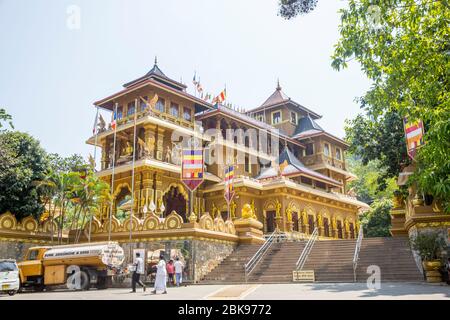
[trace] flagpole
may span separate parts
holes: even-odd
[[[136,139],[136,129],[137,111],[138,101],[139,100],[135,99],[134,121],[133,145],[133,149],[132,168],[132,191],[131,189],[132,197],[131,205],[130,218],[130,225],[129,240],[131,244],[132,236],[132,229],[134,202],[134,187],[135,175],[134,177],[135,171],[135,159]],[[131,245],[130,248],[131,250]]]
[[[96,106],[97,110],[96,111],[96,115],[94,127],[95,132],[94,151],[94,163],[93,170],[95,173],[96,163],[97,143],[98,139],[98,132],[97,127],[99,112],[99,108],[100,107]],[[91,213],[90,218],[89,227],[88,242],[91,242],[91,236],[92,222],[93,218]]]
[[[117,111],[118,103],[115,103],[114,111],[113,113],[113,117],[115,124],[114,130],[113,147],[112,171],[111,186],[111,200],[109,218],[109,220],[108,241],[111,241],[112,215],[113,213],[113,207],[114,201],[113,197],[114,187],[115,165],[116,149],[116,136],[118,123],[117,122]]]

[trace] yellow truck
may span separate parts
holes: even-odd
[[[125,258],[124,251],[117,242],[98,242],[91,243],[55,246],[47,246],[33,247],[29,248],[23,262],[18,263],[20,276],[21,288],[32,288],[38,291],[43,291],[47,286],[66,285],[68,288],[78,290],[88,290],[92,285],[100,289],[106,289],[112,282],[112,277],[120,268]]]

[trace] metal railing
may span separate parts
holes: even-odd
[[[314,244],[318,237],[318,229],[316,226],[315,228],[303,250],[296,264],[296,270],[298,271],[302,270],[303,267],[311,251]]]
[[[359,230],[358,236],[357,240],[354,254],[353,259],[353,268],[354,282],[356,282],[356,271],[359,258],[359,254],[362,241],[363,237],[363,227],[361,226]]]
[[[277,234],[278,230],[274,230],[272,234],[268,237],[264,243],[253,256],[244,266],[245,280],[246,283],[248,279],[248,277],[255,268],[265,254],[271,246],[277,236]]]

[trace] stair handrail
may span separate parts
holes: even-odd
[[[256,266],[260,261],[264,255],[268,250],[271,246],[279,230],[275,229],[272,233],[266,240],[263,244],[252,257],[244,266],[245,280],[246,283],[247,281],[249,276]]]
[[[314,244],[318,237],[318,229],[316,226],[315,228],[303,250],[299,258],[296,263],[296,268],[297,272],[302,270],[311,251]]]
[[[353,268],[354,282],[356,282],[356,271],[358,263],[360,250],[362,242],[363,236],[363,229],[362,226],[359,230],[356,244],[353,259]]]

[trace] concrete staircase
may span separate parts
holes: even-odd
[[[314,270],[316,281],[323,282],[353,282],[353,258],[356,244],[356,240],[352,239],[347,240],[336,240],[316,241],[306,262],[302,270]]]
[[[292,271],[296,268],[296,263],[306,243],[307,242],[302,241],[300,242],[288,242],[274,243],[260,262],[255,268],[248,278],[248,282],[267,283],[285,283],[292,282]]]
[[[381,275],[381,281],[388,282],[393,282],[397,281],[406,282],[417,282],[424,281],[424,278],[417,266],[410,248],[407,237],[397,237],[393,238],[364,238],[362,242],[357,269],[357,281],[366,281],[369,276],[367,273],[367,267],[371,265],[376,265],[380,267]]]
[[[362,241],[356,275],[359,282],[365,282],[370,275],[366,273],[368,265],[376,265],[380,267],[381,275],[381,281],[416,282],[423,281],[423,277],[417,267],[410,249],[407,238],[367,238]],[[353,265],[353,259],[356,242],[355,238],[346,240],[332,240],[316,241],[302,270],[314,270],[317,282],[354,282]],[[296,263],[306,243],[304,240],[299,242],[274,242],[248,278],[248,283],[287,283],[292,282],[292,272],[295,268]],[[203,278],[202,283],[243,283],[245,279],[243,265],[250,260],[259,248],[259,245],[241,245],[229,256],[213,270]]]
[[[201,283],[205,284],[210,283],[241,283],[245,281],[244,268],[245,263],[247,263],[260,247],[260,245],[240,245],[226,258],[220,263],[209,273],[202,278]]]

